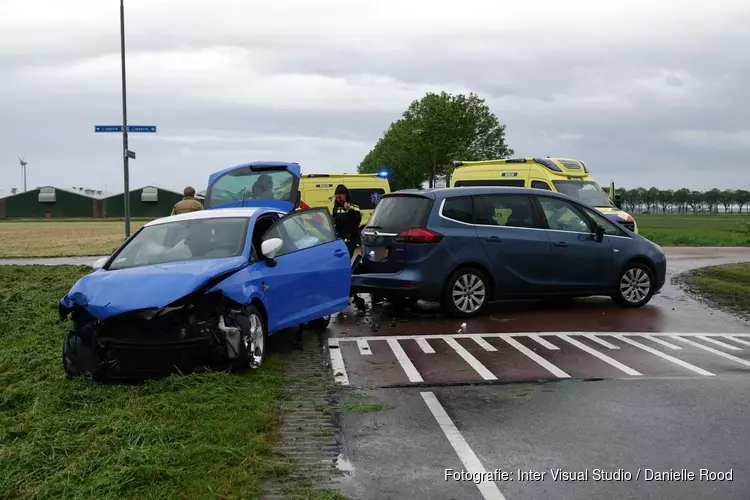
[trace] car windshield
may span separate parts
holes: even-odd
[[[264,200],[294,201],[292,189],[294,174],[286,170],[282,170],[262,172],[253,172],[249,169],[238,169],[227,173],[217,179],[208,191],[208,206],[212,206],[239,201]]]
[[[613,205],[607,195],[605,195],[600,186],[595,181],[567,180],[555,180],[553,183],[557,191],[573,198],[579,201],[595,207],[609,207]]]
[[[173,262],[201,259],[234,257],[242,254],[249,218],[245,217],[223,217],[221,218],[195,219],[148,226],[139,231],[117,256],[108,269],[114,270]]]

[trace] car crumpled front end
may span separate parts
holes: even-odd
[[[244,306],[225,296],[217,284],[234,272],[230,271],[216,276],[186,295],[163,306],[135,309],[108,315],[102,305],[90,304],[87,294],[80,291],[73,291],[61,299],[59,306],[60,319],[64,320],[70,315],[70,326],[63,343],[63,366],[67,375],[71,377],[87,374],[98,380],[113,379],[138,380],[194,371],[202,367],[223,369],[247,366],[250,325]],[[130,294],[138,294],[140,290],[130,290]]]

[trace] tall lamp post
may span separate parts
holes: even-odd
[[[430,135],[430,142],[432,157],[432,174],[430,179],[430,183],[429,187],[434,189],[435,185],[435,181],[437,168],[436,154],[435,141],[434,135]],[[411,132],[417,135],[423,135],[426,131],[423,129],[416,129]]]
[[[122,89],[123,143],[124,204],[125,226],[125,240],[130,236],[130,201],[129,178],[128,136],[127,113],[126,86],[125,42],[124,17],[124,0],[120,0],[120,27],[121,49],[121,67]]]

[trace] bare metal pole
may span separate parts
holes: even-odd
[[[125,40],[124,17],[124,0],[120,0],[120,26],[121,46],[122,90],[123,140],[124,196],[125,235],[126,240],[130,235],[130,201],[129,178],[128,137],[127,111],[126,88]]]

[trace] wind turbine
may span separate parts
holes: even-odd
[[[26,168],[27,162],[20,156],[18,157],[23,173],[23,180],[24,180],[23,184],[24,192],[26,192],[27,185],[26,180]]]

